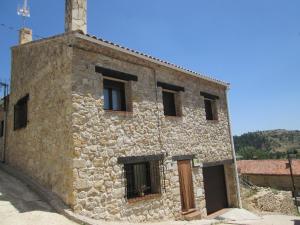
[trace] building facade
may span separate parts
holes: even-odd
[[[238,168],[241,178],[257,186],[266,187],[270,187],[276,189],[282,190],[293,191],[293,186],[295,186],[296,190],[300,188],[300,160],[293,159],[290,164],[288,160],[242,160],[237,162]]]
[[[226,96],[228,84],[211,78],[200,75],[152,57],[85,34],[79,31],[70,31],[61,35],[36,41],[28,41],[12,48],[12,71],[10,101],[8,113],[6,163],[24,172],[55,193],[77,213],[94,219],[117,220],[125,220],[135,222],[169,219],[181,219],[187,217],[204,218],[206,215],[226,207],[238,207],[239,202],[237,181]]]

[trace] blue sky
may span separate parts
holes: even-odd
[[[231,83],[230,98],[230,107],[234,134],[239,134],[250,131],[282,128],[287,129],[300,129],[300,29],[300,0],[294,0],[179,0],[108,0],[88,0],[88,32],[97,36],[152,55],[205,74],[210,74],[217,78]],[[47,37],[64,31],[64,0],[29,0],[31,11],[31,18],[27,21],[27,25],[32,28],[35,35]],[[17,32],[0,26],[0,81],[8,81],[10,72],[10,46],[16,45],[18,38]],[[22,3],[22,0],[0,0],[0,23],[18,29],[22,23],[16,12],[17,5]]]

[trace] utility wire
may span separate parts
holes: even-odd
[[[10,26],[6,24],[2,23],[0,23],[0,28],[1,28],[12,31],[19,32],[22,28],[19,29],[13,26]],[[33,33],[32,36],[34,38],[35,38],[37,39],[32,41],[36,41],[49,38],[50,37],[41,36],[43,35],[38,35]],[[64,45],[68,47],[73,47],[73,45],[71,44],[67,44],[60,40],[56,40],[52,39],[51,41],[55,42],[55,41],[60,44]]]
[[[22,28],[20,29],[16,28],[16,27],[4,24],[5,23],[0,23],[0,25],[2,28],[6,28],[7,30],[19,32]],[[40,35],[37,35],[33,34],[32,36],[39,39],[42,39],[47,38]]]

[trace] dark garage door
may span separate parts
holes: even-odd
[[[225,166],[222,165],[218,166],[204,167],[203,170],[204,183],[205,193],[207,212],[209,214],[213,213],[224,208],[228,208],[227,194],[225,181],[224,168],[224,167]]]

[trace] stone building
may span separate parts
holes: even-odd
[[[6,161],[5,160],[5,151],[4,153],[5,145],[5,121],[7,117],[6,116],[7,107],[8,109],[9,96],[5,93],[3,98],[0,101],[0,162]]]
[[[201,75],[147,55],[86,34],[86,0],[67,0],[66,15],[66,33],[32,42],[31,31],[27,29],[20,30],[20,45],[12,47],[12,67],[10,100],[8,116],[6,162],[10,165],[22,171],[55,193],[77,213],[94,219],[117,220],[126,220],[134,222],[168,219],[199,218],[226,207],[238,207],[239,201],[235,162],[231,136],[226,94],[229,87],[227,83]]]
[[[288,160],[241,160],[237,162],[238,170],[240,174],[241,178],[255,185],[265,187],[269,187],[281,190],[293,191],[293,180],[296,189],[298,190],[300,187],[300,160],[292,159],[290,165]]]

